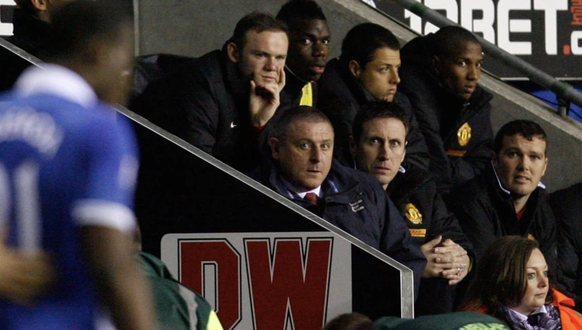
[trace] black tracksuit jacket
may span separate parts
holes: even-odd
[[[446,194],[455,186],[467,180],[471,179],[482,170],[492,158],[492,145],[493,135],[490,118],[492,95],[478,85],[469,100],[466,100],[440,83],[432,62],[431,40],[434,35],[430,34],[424,37],[417,37],[404,46],[401,51],[402,66],[400,70],[401,83],[398,88],[408,97],[429,151],[430,155],[430,168],[436,181],[439,192]]]
[[[455,216],[449,212],[437,190],[429,172],[418,169],[410,169],[403,173],[398,173],[388,187],[387,191],[406,222],[416,244],[420,246],[442,234],[442,242],[449,238],[464,248],[472,260],[474,259],[473,247],[469,240],[463,232]],[[447,279],[440,278],[422,278],[419,295],[416,304],[416,315],[427,315],[453,312],[454,306],[456,286],[450,286]]]

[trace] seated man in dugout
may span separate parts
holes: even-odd
[[[414,273],[415,297],[418,293],[419,283],[426,261],[419,247],[413,243],[409,232],[404,221],[376,179],[370,175],[344,166],[332,159],[334,144],[334,132],[331,123],[323,113],[312,107],[301,106],[287,110],[275,121],[270,136],[269,143],[271,148],[272,164],[266,164],[252,173],[251,177],[336,226],[412,269]]]
[[[472,178],[483,170],[492,157],[491,147],[493,135],[490,118],[492,95],[478,86],[483,60],[482,47],[474,35],[461,27],[449,26],[440,29],[437,33],[415,38],[404,46],[401,51],[402,59],[400,90],[408,97],[423,135],[430,154],[430,171],[434,173],[438,191],[445,195],[455,186]]]
[[[289,30],[289,47],[285,70],[286,76],[286,83],[281,95],[281,103],[298,105],[295,101],[300,94],[299,105],[316,106],[317,86],[315,82],[319,80],[324,71],[329,54],[329,46],[331,38],[326,18],[321,8],[315,1],[295,0],[290,0],[282,6],[276,18],[286,23]]]
[[[351,149],[358,169],[375,176],[397,207],[407,224],[414,242],[420,247],[427,260],[420,284],[420,291],[416,304],[416,315],[449,313],[453,311],[456,284],[463,280],[468,273],[471,261],[469,255],[473,253],[471,244],[462,231],[455,216],[448,211],[436,189],[436,185],[427,171],[414,167],[410,169],[401,166],[406,154],[406,138],[409,124],[406,112],[396,103],[380,102],[368,103],[355,117],[353,127],[353,138],[351,142]]]
[[[221,50],[215,50],[200,57],[187,62],[176,72],[150,84],[138,99],[134,101],[133,110],[165,129],[222,161],[244,172],[251,170],[259,161],[258,140],[262,130],[280,107],[280,93],[285,84],[285,74],[284,69],[288,47],[287,26],[268,14],[254,12],[243,17],[237,24],[232,37],[226,42]]]
[[[578,183],[570,187],[554,192],[550,195],[549,202],[555,215],[557,230],[557,241],[558,259],[557,263],[558,271],[558,275],[557,288],[575,301],[575,309],[582,314],[582,277],[579,275],[582,274],[582,219],[580,215],[582,214],[582,183]]]
[[[478,176],[454,189],[447,200],[447,204],[457,217],[462,229],[473,245],[477,263],[487,247],[500,237],[510,235],[517,235],[536,240],[548,263],[550,276],[556,277],[556,227],[554,215],[548,203],[545,187],[540,181],[546,171],[548,160],[546,156],[547,136],[545,132],[538,124],[528,120],[516,120],[505,124],[495,136],[493,161]]]
[[[398,92],[400,59],[400,45],[393,33],[381,26],[371,23],[365,23],[356,26],[349,31],[342,42],[341,57],[330,60],[322,77],[318,84],[319,88],[318,106],[330,119],[336,132],[336,144],[335,157],[343,163],[351,166],[353,162],[349,148],[348,140],[351,135],[352,126],[354,118],[362,106],[370,102],[381,100],[397,103],[407,111],[408,120],[412,123],[407,136],[408,146],[408,154],[405,163],[422,168],[428,168],[429,159],[427,149],[410,105],[406,97],[402,93]]]

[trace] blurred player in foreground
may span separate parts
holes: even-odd
[[[129,85],[125,80],[132,64],[133,39],[131,14],[112,1],[92,1],[80,0],[63,5],[52,18],[53,34],[50,45],[55,56],[51,63],[25,71],[11,92],[0,97],[0,228],[3,232],[4,244],[0,250],[0,265],[14,264],[19,267],[0,267],[0,329],[112,329],[111,320],[118,329],[155,329],[151,294],[132,257],[130,236],[135,226],[131,205],[137,167],[135,142],[128,123],[115,118],[114,112],[108,104],[124,103]]]

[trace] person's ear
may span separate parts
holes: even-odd
[[[280,142],[277,138],[270,138],[269,141],[269,143],[271,151],[272,158],[276,160],[279,160]]]
[[[542,177],[544,176],[547,168],[548,163],[548,159],[549,158],[545,157],[545,162],[544,167],[542,173]]]
[[[493,165],[496,169],[498,166],[498,157],[497,153],[493,153],[492,162]]]
[[[36,11],[46,11],[48,7],[48,0],[30,0],[31,3],[33,7]]]
[[[400,161],[401,166],[404,161],[406,154],[406,147],[403,152],[402,157]]]
[[[240,59],[240,50],[238,46],[233,42],[229,42],[227,46],[227,53],[230,60],[235,63],[238,63]]]
[[[349,71],[351,72],[354,77],[359,78],[361,72],[361,68],[358,62],[354,60],[351,60],[348,65]]]

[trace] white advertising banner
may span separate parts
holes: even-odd
[[[333,233],[323,232],[287,232],[283,233],[228,233],[206,234],[166,234],[161,241],[161,257],[175,277],[181,282],[203,295],[215,309],[225,329],[253,329],[257,330],[280,329],[321,329],[325,322],[340,314],[352,311],[352,285],[351,244]]]

